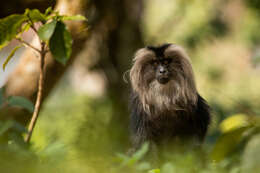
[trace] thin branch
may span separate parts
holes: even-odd
[[[28,22],[30,23],[31,27],[35,33],[37,37],[38,38],[40,43],[41,43],[41,40],[38,34],[38,32],[34,25],[34,23],[30,17],[29,14],[27,16],[29,20]]]
[[[28,43],[20,38],[16,38],[16,40],[17,40],[27,47],[29,47],[36,51],[36,52],[41,53],[41,52],[42,51]]]
[[[29,20],[28,22],[30,23],[31,27],[37,35],[37,33],[38,33],[36,28],[35,27],[33,22],[29,15],[29,13],[27,16]]]
[[[40,108],[41,108],[44,82],[44,73],[45,57],[47,50],[45,42],[41,41],[41,40],[34,25],[34,23],[31,19],[29,15],[28,14],[29,21],[28,21],[30,24],[32,29],[33,29],[37,36],[41,45],[41,49],[40,50],[34,47],[21,39],[17,39],[21,42],[31,48],[37,51],[40,55],[40,71],[38,83],[38,87],[37,96],[34,108],[34,110],[28,129],[28,133],[25,139],[25,143],[29,143],[34,129],[36,123],[39,116]]]
[[[28,143],[29,143],[32,135],[33,130],[35,126],[37,120],[39,116],[39,113],[41,105],[42,97],[43,93],[44,79],[44,72],[45,58],[46,52],[45,47],[45,43],[43,42],[41,42],[40,59],[40,74],[38,84],[38,88],[36,101],[33,114],[29,125],[28,132],[27,137],[26,135],[25,142]]]

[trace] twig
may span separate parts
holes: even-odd
[[[42,51],[28,43],[20,38],[16,38],[16,40],[17,40],[27,47],[29,47],[36,51],[36,52],[41,53],[41,52]]]
[[[33,22],[29,15],[29,13],[27,16],[29,20],[28,22],[30,23],[31,27],[37,35],[37,33],[38,33],[36,28],[35,27]]]
[[[36,122],[38,118],[41,105],[42,95],[43,95],[44,77],[44,72],[45,58],[46,52],[45,47],[45,43],[43,42],[41,42],[40,59],[40,72],[38,84],[38,88],[36,101],[33,114],[29,125],[28,132],[27,137],[26,135],[25,142],[28,143],[29,143],[32,135],[33,130],[35,126]]]
[[[41,41],[41,39],[39,38],[37,29],[35,28],[34,23],[30,17],[29,13],[27,16],[29,20],[27,21],[30,23],[31,27],[37,36],[39,40],[40,43]]]

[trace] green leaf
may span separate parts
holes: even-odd
[[[218,162],[224,159],[225,159],[225,157],[231,153],[237,148],[238,144],[242,141],[244,132],[250,128],[249,126],[247,127],[241,127],[228,132],[220,136],[217,141],[211,153],[211,158],[216,162]]]
[[[64,23],[59,21],[58,21],[54,32],[50,40],[50,45],[49,45],[51,53],[55,59],[56,60],[64,65],[65,65],[67,61],[70,57],[72,50],[72,40],[71,36]]]
[[[27,128],[18,122],[16,121],[14,121],[13,129],[17,131],[17,132],[28,133],[28,132]]]
[[[259,149],[260,143],[260,134],[256,134],[251,137],[249,141],[246,145],[245,149],[244,149],[241,161],[241,168],[242,168],[241,172],[245,173],[249,173],[258,172],[255,170],[260,170],[260,147]]]
[[[142,162],[138,164],[134,167],[138,170],[141,171],[150,170],[151,168],[151,164],[148,162]]]
[[[49,161],[55,161],[55,160],[60,158],[64,158],[64,157],[66,154],[66,148],[64,144],[59,142],[56,142],[52,143],[48,145],[39,152],[39,154],[41,158],[41,159],[45,159]]]
[[[0,49],[2,48],[17,35],[19,27],[20,28],[22,24],[22,23],[26,21],[27,19],[27,17],[23,15],[15,14],[2,19],[0,19]]]
[[[45,16],[46,16],[52,13],[53,11],[52,7],[48,7],[45,11]]]
[[[160,169],[153,169],[149,171],[147,172],[149,173],[160,173]]]
[[[0,88],[0,107],[1,107],[5,100],[4,95],[4,88],[2,88],[4,87]]]
[[[61,20],[63,21],[68,20],[83,21],[86,21],[87,20],[84,16],[80,15],[76,15],[72,16],[61,16]]]
[[[38,31],[38,34],[41,40],[48,41],[50,39],[54,32],[56,25],[57,21],[55,20],[51,21],[53,22],[47,23],[45,24],[40,27]]]
[[[42,13],[37,9],[29,10],[31,9],[26,9],[25,15],[26,13],[28,17],[34,22],[39,22],[37,21],[46,22],[46,18],[44,14]]]
[[[1,122],[0,120],[0,136],[4,134],[7,131],[12,128],[14,130],[18,132],[27,132],[27,130],[24,126],[17,122],[13,120],[6,120],[8,121],[6,121]]]
[[[230,131],[238,129],[242,127],[246,127],[246,126],[250,125],[250,123],[247,115],[243,114],[236,114],[234,115],[233,115],[227,118],[221,122],[220,127],[221,132],[224,133],[230,132]]]
[[[28,23],[27,23],[23,25],[20,33],[24,33],[22,32],[27,31],[29,30],[31,25]]]
[[[32,113],[34,109],[34,104],[33,106],[32,102],[25,98],[20,96],[11,96],[7,98],[8,105],[13,106],[19,106],[26,109]]]
[[[126,164],[128,165],[132,165],[136,163],[138,161],[143,158],[146,153],[148,152],[149,148],[149,143],[144,143],[139,150],[134,153],[129,160],[128,159]]]
[[[175,171],[173,164],[171,162],[167,162],[162,166],[161,171],[163,173],[174,173]]]
[[[127,162],[128,161],[130,157],[127,156],[127,155],[120,153],[118,153],[116,154],[120,161],[123,162]]]
[[[5,68],[8,63],[14,55],[17,50],[23,46],[18,46],[14,48],[7,58],[3,64],[3,70],[5,70]]]
[[[0,131],[0,135],[2,135],[7,131],[14,126],[14,121],[10,120],[7,120],[9,121],[5,121],[4,123],[1,123]]]
[[[46,20],[52,20],[50,19],[54,20],[58,20],[58,18],[60,22],[61,15],[60,17],[59,12],[55,11],[51,11],[53,12],[51,14],[46,16]]]

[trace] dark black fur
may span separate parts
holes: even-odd
[[[160,58],[164,58],[164,53],[165,49],[169,47],[171,44],[164,44],[158,47],[152,46],[147,46],[147,49],[152,50],[156,55],[156,57],[160,59]]]
[[[200,142],[202,142],[206,134],[210,120],[210,109],[208,105],[204,99],[198,94],[198,100],[196,106],[192,106],[192,108],[188,108],[183,110],[179,110],[174,112],[170,112],[167,114],[156,116],[159,117],[151,120],[145,111],[144,111],[140,101],[137,94],[133,93],[131,97],[131,101],[130,108],[132,112],[130,118],[130,126],[132,133],[134,147],[137,148],[144,142],[147,141],[153,142],[158,144],[162,141],[167,140],[178,138],[183,139],[194,139],[194,137]]]

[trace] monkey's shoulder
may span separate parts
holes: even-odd
[[[173,112],[164,113],[156,115],[148,115],[144,110],[141,102],[138,95],[136,93],[132,93],[131,98],[130,106],[131,114],[130,118],[131,126],[130,126],[133,131],[137,131],[141,128],[152,126],[154,131],[157,129],[153,126],[157,126],[159,131],[161,128],[170,130],[174,129],[174,131],[180,130],[183,132],[187,131],[187,133],[193,133],[193,132],[197,134],[203,138],[208,128],[210,121],[210,108],[205,99],[204,99],[198,94],[197,104],[188,109],[180,110]]]
[[[202,98],[198,93],[198,99],[196,107],[196,109],[194,109],[194,114],[193,116],[195,117],[194,126],[196,130],[196,132],[200,139],[203,140],[207,132],[209,124],[210,124],[211,118],[210,107],[204,98]]]
[[[195,111],[195,113],[200,119],[201,120],[202,120],[208,124],[209,124],[210,120],[210,111],[211,113],[210,107],[205,99],[203,98],[198,94],[198,99]]]

